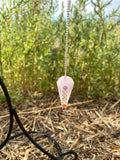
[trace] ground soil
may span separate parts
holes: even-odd
[[[112,97],[104,99],[94,100],[89,99],[83,100],[78,96],[71,97],[67,110],[63,112],[61,108],[59,98],[55,95],[51,95],[51,96],[39,94],[34,98],[28,98],[23,102],[19,104],[14,104],[21,120],[26,130],[39,131],[44,132],[52,136],[59,144],[62,149],[62,151],[73,150],[78,154],[78,160],[120,160],[120,102],[119,98]],[[22,135],[9,141],[0,151],[0,160],[43,160],[50,159],[35,147],[26,137]],[[0,104],[0,143],[4,139],[8,129],[9,123],[9,114],[6,101],[5,103]],[[39,134],[31,135],[39,144],[52,154],[57,155],[57,151],[53,143],[46,138]],[[18,125],[14,118],[14,125],[12,135],[21,132]],[[71,160],[73,157],[64,157],[63,159],[67,160]]]

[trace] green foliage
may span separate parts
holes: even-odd
[[[3,93],[1,91],[0,96],[0,102],[2,102],[2,103],[6,101],[6,99]]]
[[[11,89],[9,92],[11,98],[12,96],[12,100],[15,104],[20,102],[24,102],[24,97],[20,89],[21,88],[16,88],[18,89]]]
[[[52,18],[58,8],[58,2],[51,0],[34,0],[16,1],[10,0],[10,4],[8,0],[2,4],[0,11],[0,16],[1,22],[0,27],[2,28],[0,36],[0,70],[1,76],[5,78],[9,87],[11,88],[11,96],[15,97],[15,101],[19,101],[18,97],[25,94],[29,91],[32,92],[36,91],[40,92],[43,91],[56,90],[56,82],[58,78],[64,74],[64,63],[65,41],[66,21],[64,17],[64,7],[62,3],[62,11],[60,15],[56,20]],[[120,19],[115,20],[115,16],[120,14],[119,7],[109,15],[106,16],[105,9],[110,3],[103,4],[101,0],[99,0],[95,3],[91,1],[94,6],[94,14],[89,14],[85,11],[89,0],[76,0],[76,3],[71,8],[69,35],[68,64],[68,73],[75,81],[74,93],[81,94],[81,96],[101,97],[105,97],[112,93],[113,94],[119,94],[120,73],[119,71],[120,63],[119,59],[120,45]],[[109,18],[108,22],[105,18]],[[15,88],[19,88],[17,92]]]

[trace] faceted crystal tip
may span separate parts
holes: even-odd
[[[64,110],[66,110],[66,105],[64,103],[62,106],[63,111]]]
[[[66,108],[62,108],[64,112],[66,109]]]

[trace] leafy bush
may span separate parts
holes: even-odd
[[[0,15],[2,31],[0,37],[1,42],[0,55],[0,68],[1,76],[5,78],[9,87],[13,90],[17,87],[23,95],[29,91],[33,92],[37,90],[39,92],[51,90],[56,90],[56,82],[58,78],[64,74],[64,62],[65,42],[66,20],[64,17],[64,7],[62,4],[62,11],[60,15],[56,20],[52,18],[58,7],[58,3],[52,1],[40,1],[34,0],[33,3],[29,1],[18,2],[14,5],[14,1],[6,2],[7,4],[3,3],[1,9],[1,17]],[[86,13],[86,9],[88,0],[76,0],[76,4],[71,7],[71,12],[69,28],[69,38],[68,61],[68,75],[72,77],[75,82],[74,93],[81,94],[81,96],[101,97],[105,97],[112,93],[113,94],[119,94],[119,88],[120,74],[119,70],[120,64],[119,58],[120,46],[120,42],[119,38],[120,34],[120,19],[115,17],[120,13],[118,7],[111,15],[107,15],[104,13],[105,9],[110,3],[103,4],[102,1],[98,0],[96,5],[92,0],[94,7],[94,14],[90,14]],[[45,9],[48,8],[49,12]]]

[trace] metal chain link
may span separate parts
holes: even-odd
[[[68,37],[69,23],[69,19],[70,5],[70,0],[68,0],[67,3],[67,14],[66,27],[66,40],[65,53],[65,77],[67,74],[67,58],[68,44]]]

